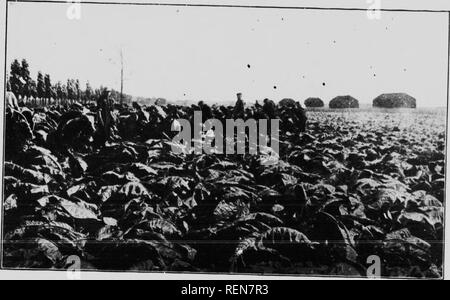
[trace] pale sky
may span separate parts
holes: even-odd
[[[267,98],[278,100],[288,97],[301,101],[309,97],[321,97],[326,103],[335,96],[351,94],[363,103],[371,103],[372,99],[384,92],[405,92],[417,98],[419,106],[445,106],[447,99],[448,41],[448,14],[383,12],[380,20],[369,20],[365,11],[286,10],[272,9],[145,6],[81,4],[81,20],[69,20],[67,14],[68,4],[9,3],[7,64],[16,58],[29,60],[33,78],[39,70],[51,74],[53,82],[70,78],[80,79],[83,85],[88,79],[94,87],[104,85],[118,90],[120,86],[120,48],[125,56],[125,92],[134,96],[163,97],[169,100],[203,100],[209,102],[234,101],[238,92],[242,92],[247,102]]]

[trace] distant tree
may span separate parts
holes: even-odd
[[[49,74],[46,74],[44,79],[45,89],[45,97],[48,101],[49,104],[51,100],[51,98],[53,98],[55,93],[54,93],[51,82],[51,78]]]
[[[103,86],[101,86],[95,90],[95,100],[98,100],[101,96],[102,94],[105,89]]]
[[[84,104],[86,103],[86,98],[85,91],[81,89],[80,92],[80,102]]]
[[[29,69],[29,65],[26,59],[23,59],[21,65],[21,70],[20,75],[22,80],[20,81],[23,83],[22,94],[23,96],[28,98],[31,97],[30,81],[31,81],[30,73]]]
[[[26,59],[23,59],[21,63],[21,74],[22,78],[26,81],[30,79],[31,79],[30,76],[29,65]]]
[[[67,94],[69,101],[73,101],[75,98],[76,93],[74,81],[71,79],[70,78],[67,82]]]
[[[22,94],[23,84],[21,80],[21,75],[22,69],[21,65],[17,59],[12,62],[11,66],[10,75],[10,79],[11,91],[18,97]]]
[[[85,97],[86,101],[89,102],[90,102],[93,96],[94,92],[89,82],[89,80],[86,84]]]
[[[11,88],[10,78],[8,75],[6,82],[7,91],[10,92],[12,91]]]
[[[35,80],[31,79],[30,78],[29,84],[30,96],[34,98],[34,100],[37,96],[37,84]]]
[[[41,99],[42,100],[45,96],[45,92],[46,92],[45,88],[45,84],[44,77],[42,73],[43,72],[38,72],[37,83],[37,97]]]
[[[55,100],[56,102],[57,95],[55,87],[54,87],[52,84],[50,88],[51,94],[51,98]]]
[[[80,83],[78,79],[74,82],[75,84],[75,97],[77,101],[80,101],[81,99],[81,92]]]
[[[59,81],[55,84],[54,89],[56,93],[56,99],[59,99],[57,100],[62,101],[63,97],[62,87],[62,83]]]
[[[66,101],[68,98],[68,90],[66,85],[64,84],[62,84],[61,87],[61,95],[63,102],[67,102]]]
[[[100,94],[101,94],[99,89],[98,88],[94,90],[94,96],[93,97],[95,101],[99,98]]]

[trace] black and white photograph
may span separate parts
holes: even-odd
[[[123,3],[87,1],[6,1],[4,53],[4,99],[2,106],[2,144],[1,269],[8,272],[51,271],[69,277],[80,277],[93,272],[106,275],[112,273],[161,275],[166,274],[256,277],[348,279],[444,279],[447,135],[449,89],[450,9],[385,9],[383,0],[363,0],[358,7],[323,7],[284,5],[249,5],[244,1],[152,2],[148,0]],[[244,293],[268,295],[269,286],[259,286]],[[189,288],[179,293],[198,293]]]

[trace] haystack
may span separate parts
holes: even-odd
[[[309,98],[305,100],[305,106],[311,108],[320,108],[325,106],[324,102],[319,98]]]
[[[285,98],[280,101],[278,105],[281,107],[295,107],[296,105],[296,104],[295,100],[289,98]]]
[[[351,96],[347,95],[348,96],[339,96],[330,101],[329,106],[331,108],[336,109],[355,108],[359,108],[359,101]]]
[[[379,96],[373,100],[373,107],[384,108],[416,108],[416,99],[409,95],[405,93],[386,93],[388,94],[383,94]]]

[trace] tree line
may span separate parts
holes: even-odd
[[[31,77],[29,69],[29,64],[25,58],[20,61],[16,59],[11,64],[9,77],[7,81],[7,90],[15,94],[17,98],[25,103],[37,105],[60,104],[70,104],[76,102],[86,104],[97,99],[105,88],[104,86],[94,89],[88,81],[83,88],[78,79],[69,79],[64,83],[59,81],[52,85],[51,75],[39,71],[35,80]],[[123,95],[123,103],[130,103],[132,97],[128,95]],[[112,96],[118,101],[120,97],[120,94],[112,89]]]

